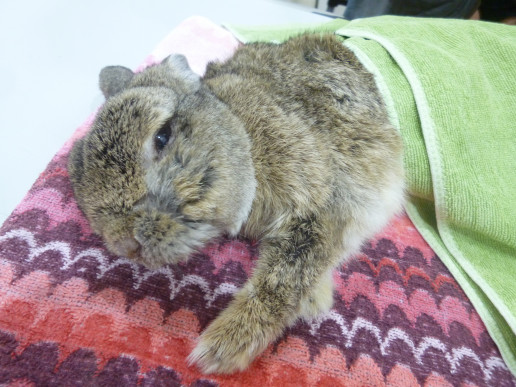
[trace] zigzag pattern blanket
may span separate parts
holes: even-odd
[[[364,246],[362,253],[334,274],[336,282],[335,304],[331,311],[310,323],[300,322],[291,328],[244,372],[226,376],[205,376],[186,364],[186,358],[200,332],[228,303],[233,292],[244,283],[257,258],[256,243],[245,240],[217,240],[192,258],[188,263],[150,271],[123,258],[109,254],[98,236],[94,234],[74,201],[66,167],[68,154],[74,140],[86,133],[92,120],[91,116],[56,155],[0,230],[0,384],[12,386],[30,385],[43,386],[77,385],[124,386],[188,385],[197,386],[233,385],[406,386],[428,385],[515,386],[516,382],[469,300],[437,256],[425,242],[405,215],[398,218],[374,240]],[[226,58],[239,44],[230,33],[202,18],[192,18],[177,27],[154,51],[144,65],[157,62],[173,51],[185,54],[196,72],[202,73],[208,60]]]

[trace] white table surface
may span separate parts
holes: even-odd
[[[263,0],[130,0],[120,1],[100,0],[76,1],[70,0],[18,1],[2,0],[0,7],[0,225],[20,201],[57,151],[74,131],[103,100],[97,86],[98,71],[105,65],[118,64],[135,68],[167,33],[187,17],[198,15],[207,17],[217,23],[274,24],[293,22],[317,22],[327,20],[324,16],[311,13],[309,8],[301,8],[288,3]]]

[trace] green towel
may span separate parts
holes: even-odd
[[[231,28],[247,41],[282,41],[305,30],[327,32],[333,27],[337,34],[345,38],[344,42],[374,75],[386,102],[392,123],[401,130],[405,146],[404,160],[407,173],[408,196],[407,213],[423,236],[443,261],[471,300],[501,352],[509,368],[516,375],[516,59],[516,27],[476,21],[431,19],[383,16],[374,18],[332,22],[321,27],[297,28],[276,29],[260,34],[264,30]]]

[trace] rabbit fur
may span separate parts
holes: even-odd
[[[192,72],[183,56],[173,55],[137,74],[121,66],[103,68],[99,84],[107,99],[88,134],[74,145],[69,162],[70,176],[77,201],[95,232],[102,236],[109,250],[152,268],[184,260],[208,241],[222,235],[242,235],[259,241],[259,258],[252,275],[227,307],[203,332],[189,359],[205,372],[229,373],[243,369],[288,327],[301,317],[308,319],[329,310],[333,301],[332,269],[360,250],[363,242],[375,235],[402,206],[404,192],[401,139],[396,129],[390,125],[386,110],[373,78],[350,51],[333,35],[308,35],[296,37],[280,45],[259,43],[243,46],[225,63],[210,63],[203,78]]]

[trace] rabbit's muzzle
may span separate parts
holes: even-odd
[[[151,268],[155,268],[185,260],[194,252],[204,245],[207,241],[219,235],[219,230],[210,224],[188,221],[184,217],[152,209],[138,210],[125,218],[123,228],[119,228],[117,233],[103,233],[109,250],[118,255],[123,256]]]

